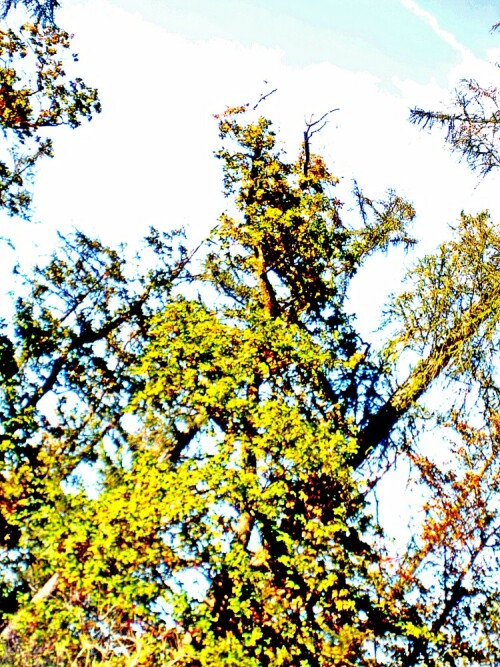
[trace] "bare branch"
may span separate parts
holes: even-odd
[[[279,89],[275,88],[274,89],[267,93],[261,95],[261,96],[257,102],[252,108],[255,111],[262,102],[275,93]]]
[[[323,114],[319,119],[313,120],[314,116],[312,116],[308,122],[306,119],[306,128],[304,132],[304,150],[305,154],[304,167],[304,175],[307,176],[310,159],[310,141],[312,136],[322,130],[328,122],[328,117],[333,113],[339,110],[338,108],[334,108]]]

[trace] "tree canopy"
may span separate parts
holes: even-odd
[[[5,323],[0,336],[0,574],[1,662],[13,666],[101,666],[164,665],[184,667],[290,667],[460,665],[496,664],[500,658],[498,556],[500,533],[499,485],[500,389],[496,370],[500,308],[500,233],[488,214],[462,215],[451,239],[410,267],[404,289],[388,303],[380,345],[368,344],[359,333],[349,307],[349,285],[372,255],[412,244],[413,205],[391,190],[379,201],[354,188],[355,208],[347,209],[335,194],[338,180],[311,144],[322,120],[308,124],[294,161],[287,158],[271,121],[249,105],[228,109],[217,117],[227,209],[201,247],[191,249],[182,232],[150,231],[134,261],[123,248],[112,249],[80,232],[64,239],[48,264],[27,271],[13,322]],[[40,87],[41,111],[19,101],[30,97],[13,73],[4,109],[12,140],[37,142],[44,121],[74,125],[97,108],[97,96],[85,87]],[[377,488],[396,465],[406,466],[415,489],[415,514],[409,543],[392,542],[377,512]],[[25,29],[42,50],[67,45],[56,28],[42,21]],[[1,205],[13,213],[27,210],[9,185]],[[11,35],[13,55],[21,56],[21,42]],[[439,444],[431,452],[425,443],[429,437]]]

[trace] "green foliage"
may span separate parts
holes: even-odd
[[[379,355],[359,337],[347,304],[350,282],[371,254],[414,243],[408,231],[414,215],[411,205],[392,191],[379,203],[354,189],[360,216],[350,225],[334,192],[337,181],[306,141],[294,162],[286,161],[270,122],[237,107],[219,116],[225,189],[233,203],[195,259],[184,247],[182,236],[151,233],[136,263],[80,233],[64,242],[50,263],[25,277],[29,292],[18,300],[14,332],[0,335],[1,401],[1,551],[2,659],[6,665],[175,665],[187,667],[340,666],[479,664],[498,659],[496,552],[499,532],[498,393],[493,365],[496,350],[498,233],[485,214],[463,217],[455,238],[410,271],[408,289],[392,301],[386,345]],[[425,503],[414,540],[398,555],[372,514],[374,490],[393,460],[407,460]],[[471,427],[463,403],[450,401],[448,414],[434,414],[443,443],[448,437],[450,464],[441,466],[426,454],[417,437],[429,421],[419,419],[428,387],[447,375],[479,396],[475,417],[482,427]],[[409,369],[405,381],[398,381],[403,365]]]
[[[28,3],[28,8],[33,10],[38,18],[37,23],[26,23],[16,32],[7,27],[0,29],[0,125],[5,140],[0,155],[0,206],[10,215],[28,216],[31,199],[28,185],[33,173],[33,167],[40,157],[52,155],[52,141],[48,134],[49,128],[65,125],[75,128],[101,110],[96,90],[89,87],[78,77],[70,78],[65,71],[65,67],[72,64],[67,61],[78,59],[74,53],[70,59],[66,54],[70,48],[70,35],[56,26],[53,20],[53,7],[58,3]],[[3,14],[8,12],[12,3],[6,3]]]

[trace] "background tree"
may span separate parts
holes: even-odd
[[[15,336],[1,338],[2,371],[1,508],[4,538],[2,556],[3,662],[15,665],[318,665],[473,665],[498,659],[498,433],[499,393],[495,370],[500,290],[498,263],[500,236],[486,214],[463,217],[452,239],[409,272],[407,289],[390,304],[385,346],[378,352],[360,338],[348,309],[348,284],[370,255],[395,245],[411,246],[412,206],[394,193],[379,203],[356,191],[359,214],[349,225],[335,192],[336,179],[310,147],[311,125],[296,161],[286,161],[270,122],[241,106],[219,116],[225,189],[232,204],[197,255],[184,249],[181,235],[163,236],[152,230],[137,266],[127,263],[124,255],[80,234],[68,240],[47,266],[26,277],[30,292],[18,301]],[[372,496],[387,470],[401,458],[410,461],[424,504],[409,548],[396,554],[373,514]],[[418,434],[433,431],[448,454],[443,465],[425,451]],[[430,386],[441,382],[440,410],[425,400]],[[82,465],[93,474],[93,482],[82,483]]]
[[[55,25],[55,11],[60,5],[57,0],[2,0],[0,5],[1,11],[0,17],[4,20],[10,12],[20,6],[24,7],[35,20],[39,23],[53,25]]]
[[[500,166],[499,138],[500,134],[500,101],[498,88],[493,85],[482,86],[476,79],[463,79],[460,86],[456,89],[450,110],[440,111],[429,111],[419,108],[412,108],[410,116],[411,121],[422,126],[431,128],[436,125],[446,129],[446,140],[454,150],[463,156],[472,169],[477,169],[483,177]],[[496,24],[491,30],[498,30],[500,24]]]
[[[1,16],[5,19],[8,14],[23,24],[19,30],[14,31],[5,25],[0,30],[0,120],[4,141],[0,154],[0,206],[10,215],[28,216],[31,199],[28,185],[33,173],[33,167],[40,157],[52,155],[52,141],[48,134],[48,129],[62,125],[76,127],[101,109],[96,90],[87,86],[80,78],[67,76],[65,69],[77,58],[76,53],[69,57],[70,35],[55,24],[54,11],[58,3],[51,0],[46,2],[9,0],[1,3]]]

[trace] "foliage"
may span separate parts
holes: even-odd
[[[50,128],[65,125],[76,128],[84,119],[88,119],[101,110],[96,90],[89,87],[78,77],[70,78],[65,71],[69,59],[66,54],[70,48],[70,35],[56,26],[53,19],[53,10],[57,3],[28,3],[27,8],[33,12],[38,20],[35,24],[27,22],[16,32],[4,26],[0,31],[0,120],[4,141],[0,154],[0,206],[10,215],[29,216],[31,196],[27,185],[32,177],[34,164],[42,157],[52,155],[53,141],[48,135]],[[10,10],[12,3],[8,2],[4,6],[4,16]],[[72,60],[78,59],[73,53]]]
[[[463,79],[455,91],[453,100],[450,109],[445,111],[429,111],[417,107],[411,110],[410,119],[413,123],[432,129],[435,125],[446,129],[446,140],[454,151],[464,157],[471,168],[479,171],[481,175],[485,176],[500,166],[500,152],[499,148],[500,122],[499,89],[493,85],[481,85],[476,79]],[[498,30],[500,24],[496,24],[491,30]]]
[[[135,262],[80,233],[64,242],[50,263],[25,277],[28,292],[18,302],[13,334],[7,327],[0,339],[1,401],[1,586],[3,665],[28,665],[329,666],[491,664],[500,658],[498,627],[499,437],[498,381],[494,369],[497,348],[500,236],[487,214],[463,217],[453,239],[411,269],[406,290],[389,304],[385,346],[378,352],[360,338],[348,304],[349,284],[369,256],[395,245],[410,248],[413,207],[392,191],[380,203],[355,190],[359,216],[345,212],[335,193],[336,180],[321,157],[311,152],[309,132],[295,162],[287,161],[270,122],[241,106],[218,116],[225,189],[231,204],[202,248],[188,253],[180,234],[162,235],[153,229]],[[416,514],[412,541],[396,549],[373,514],[377,487],[395,461],[408,467],[423,507]],[[434,434],[446,456],[431,456],[420,434]],[[439,413],[425,397],[436,383],[443,393]]]
[[[4,19],[19,6],[23,6],[36,21],[37,23],[55,25],[55,10],[60,6],[58,0],[2,0],[0,4],[0,17]]]

